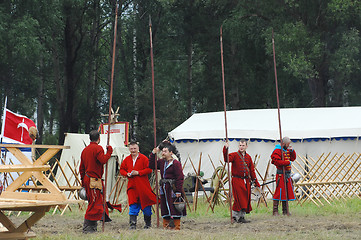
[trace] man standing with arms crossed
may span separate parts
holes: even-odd
[[[239,143],[239,151],[231,153],[228,156],[229,162],[232,163],[231,171],[232,179],[232,185],[233,195],[234,201],[232,209],[232,215],[234,220],[239,223],[248,223],[249,221],[245,219],[245,214],[252,212],[251,201],[251,184],[254,183],[257,187],[261,187],[256,177],[254,166],[252,159],[250,155],[246,153],[247,146],[247,140],[241,139]],[[229,144],[227,142],[223,149],[223,153],[225,162],[227,162],[227,157]]]
[[[276,182],[277,183],[275,192],[273,196],[273,215],[275,216],[279,215],[278,210],[279,201],[282,201],[282,209],[283,215],[291,215],[287,211],[287,205],[286,201],[291,201],[295,200],[295,195],[293,189],[293,185],[291,175],[291,162],[296,159],[296,153],[290,145],[291,141],[289,137],[284,137],[282,140],[282,148],[280,144],[276,145],[274,150],[271,155],[272,163],[277,167]],[[283,168],[285,168],[285,177],[283,174]],[[286,184],[284,183],[286,179]]]
[[[103,214],[106,210],[105,221],[111,221],[109,217],[108,208],[104,209],[103,200],[103,190],[104,186],[102,178],[104,169],[103,170],[103,165],[107,163],[107,162],[111,156],[113,150],[111,146],[107,146],[107,152],[105,155],[104,152],[103,147],[99,145],[100,139],[100,135],[98,131],[92,130],[89,134],[90,140],[90,144],[85,148],[83,150],[81,154],[81,161],[79,171],[81,178],[82,186],[85,188],[88,201],[88,207],[85,214],[84,221],[83,229],[83,233],[91,233],[97,231],[97,221],[102,220]]]
[[[147,229],[151,227],[151,219],[152,211],[151,206],[156,203],[156,196],[151,187],[149,181],[148,176],[152,171],[149,167],[149,159],[144,155],[139,152],[139,145],[135,142],[131,142],[129,145],[129,149],[131,154],[125,158],[121,164],[120,169],[120,174],[128,178],[128,184],[127,189],[129,209],[129,213],[130,221],[129,219],[130,229],[136,229],[137,219],[138,214],[141,208],[142,209],[144,217],[145,224],[144,228]]]

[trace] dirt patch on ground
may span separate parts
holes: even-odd
[[[164,230],[160,228],[156,228],[156,219],[153,214],[152,220],[153,228],[148,230],[143,230],[144,222],[141,214],[138,218],[138,229],[134,231],[128,230],[128,223],[129,219],[126,213],[120,214],[115,212],[111,216],[113,221],[105,224],[105,231],[103,234],[101,223],[98,224],[98,233],[83,235],[82,230],[83,218],[80,212],[78,215],[62,216],[48,214],[35,225],[31,228],[37,235],[39,239],[183,239],[281,239],[337,239],[361,239],[361,220],[359,216],[352,216],[344,214],[337,214],[330,216],[324,216],[316,214],[311,216],[294,214],[288,217],[284,216],[274,217],[270,214],[263,213],[249,214],[246,218],[252,222],[244,224],[237,223],[231,224],[229,217],[212,217],[212,215],[195,217],[187,217],[182,219],[182,231],[176,231]],[[20,223],[25,216],[12,217],[15,221]]]

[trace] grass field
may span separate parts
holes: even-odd
[[[286,216],[272,217],[272,204],[270,201],[268,208],[261,206],[257,209],[253,203],[254,210],[245,217],[252,222],[246,224],[234,223],[230,224],[229,210],[228,206],[216,206],[214,214],[210,211],[206,213],[207,205],[201,201],[199,202],[197,212],[192,212],[188,211],[188,216],[182,219],[182,229],[178,231],[164,230],[160,228],[156,228],[156,217],[154,214],[152,219],[153,229],[143,230],[144,223],[142,214],[138,218],[137,230],[128,230],[128,223],[129,219],[127,210],[123,213],[115,212],[111,213],[112,222],[105,224],[105,230],[103,234],[100,222],[98,225],[98,233],[92,234],[82,234],[82,228],[84,212],[77,210],[76,206],[73,207],[73,212],[68,212],[61,216],[58,214],[53,215],[48,214],[35,225],[32,229],[37,235],[37,239],[79,240],[89,239],[93,240],[98,239],[148,239],[152,240],[159,239],[177,239],[181,240],[192,239],[297,239],[305,240],[308,239],[330,239],[334,240],[361,239],[361,200],[357,198],[345,201],[333,202],[332,206],[326,204],[322,207],[318,207],[311,203],[305,203],[302,207],[295,202],[290,202],[290,208],[291,216]],[[18,217],[13,216],[12,218],[20,222],[22,218],[27,217],[22,215]]]

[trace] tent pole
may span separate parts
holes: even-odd
[[[280,137],[281,151],[281,155],[282,161],[284,160],[283,149],[282,133],[281,126],[280,107],[279,95],[278,88],[277,73],[276,64],[275,51],[274,36],[274,32],[272,28],[272,37],[273,55],[274,67],[275,79],[276,91],[277,103],[278,115],[279,131]],[[286,197],[286,203],[287,215],[289,215],[288,197],[287,186],[285,171],[285,169],[284,165],[282,169],[283,171],[284,185]]]
[[[225,86],[224,71],[223,53],[223,49],[222,30],[222,26],[221,24],[220,31],[220,41],[221,55],[221,59],[222,77],[223,95],[224,111],[225,127],[226,143],[228,143],[228,138],[227,123],[226,104]],[[230,217],[231,223],[233,223],[232,208],[232,179],[230,171],[229,156],[227,151],[227,160],[226,158],[228,171],[229,181],[229,199]]]

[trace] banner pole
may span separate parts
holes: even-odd
[[[228,143],[228,136],[227,123],[226,104],[225,84],[224,70],[223,53],[223,47],[222,30],[222,26],[221,24],[220,31],[220,41],[221,55],[221,59],[222,77],[223,95],[224,111],[225,127],[226,143]],[[229,181],[229,199],[230,217],[231,223],[233,223],[232,208],[232,177],[230,172],[230,168],[228,150],[227,153],[227,160],[226,158],[228,171]]]
[[[117,33],[117,29],[118,9],[118,3],[116,3],[115,17],[114,30],[113,48],[112,63],[111,78],[110,89],[109,104],[108,125],[107,142],[107,146],[110,145],[110,135],[111,115],[112,105],[113,89],[115,61],[116,40]],[[106,203],[107,198],[106,191],[107,186],[108,170],[108,163],[107,161],[105,168],[105,185],[103,191],[103,211],[102,232],[104,232],[105,219],[106,211],[107,204]]]
[[[5,100],[3,114],[2,124],[1,133],[1,139],[0,141],[2,144],[3,140],[5,125],[6,114],[7,102],[7,97],[6,95]]]
[[[158,147],[157,146],[156,137],[156,121],[155,102],[155,90],[154,71],[153,51],[152,32],[152,24],[150,14],[149,16],[149,24],[150,44],[150,49],[151,63],[152,83],[152,88],[153,108],[153,120],[154,140],[154,148]],[[159,196],[158,175],[157,162],[157,154],[155,154],[155,171],[156,191],[156,195],[157,201],[156,206],[157,226],[158,229],[160,224],[159,213],[159,206],[158,202]]]
[[[277,71],[276,66],[275,49],[274,36],[274,32],[272,28],[272,40],[273,52],[274,68],[275,78],[276,92],[277,102],[278,116],[279,130],[281,149],[281,157],[282,161],[284,160],[283,149],[283,143],[282,136],[281,123],[280,108],[279,93],[278,88]],[[287,215],[289,215],[288,197],[287,184],[286,180],[287,180],[285,173],[285,168],[284,166],[282,167],[283,171],[284,185],[286,197],[286,203]]]

